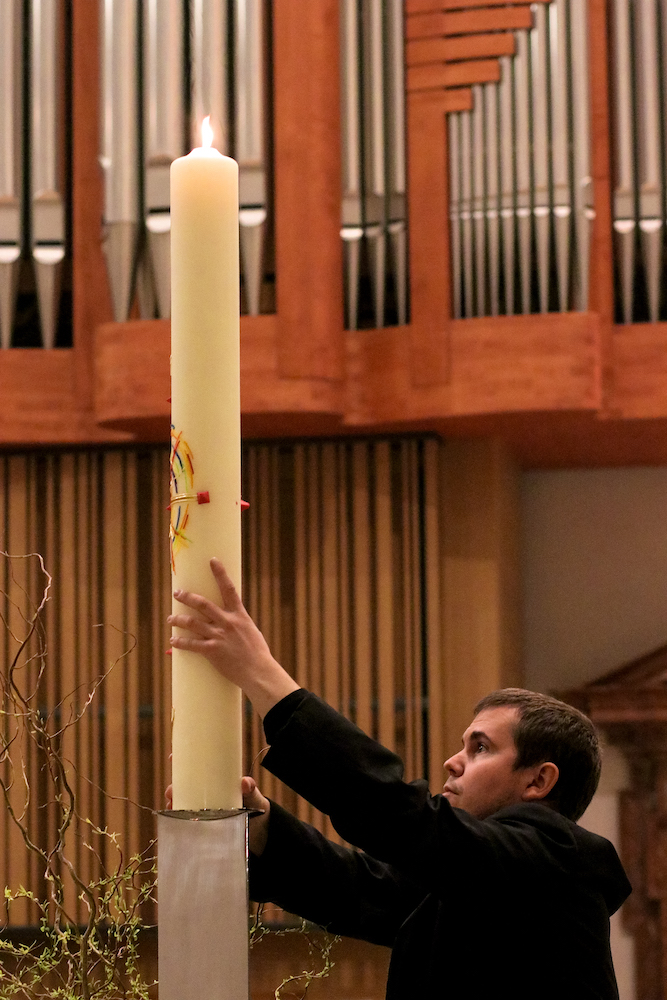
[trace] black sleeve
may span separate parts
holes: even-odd
[[[269,820],[269,835],[266,849],[260,857],[250,855],[250,897],[257,902],[272,902],[331,931],[377,944],[392,946],[399,926],[422,900],[424,893],[413,883],[391,867],[361,853],[330,842],[311,826],[298,820],[280,806],[272,802]]]
[[[404,782],[402,761],[315,696],[306,692],[296,692],[292,710],[284,713],[275,729],[268,717],[267,736],[272,745],[262,764],[318,809],[330,816],[334,826],[343,839],[396,869],[427,891],[447,895],[453,881],[464,871],[473,893],[478,883],[481,890],[492,871],[504,868],[509,877],[515,866],[534,865],[534,870],[553,861],[552,847],[557,853],[574,849],[565,819],[542,806],[541,811],[552,817],[556,844],[538,834],[531,824],[476,819],[460,809],[453,809],[441,795],[431,796],[425,781]]]
[[[268,742],[272,743],[292,715],[308,697],[309,692],[302,687],[284,697],[269,710],[263,720],[264,731]]]

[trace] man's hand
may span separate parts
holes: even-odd
[[[248,839],[250,851],[257,856],[262,854],[267,844],[270,806],[270,801],[263,796],[252,777],[247,776],[242,778],[241,785],[244,806],[250,810],[263,810],[263,815],[251,817],[248,822]]]
[[[262,795],[253,777],[246,776],[241,779],[241,787],[244,806],[249,810],[262,810],[262,815],[251,817],[248,822],[248,839],[250,851],[257,856],[262,854],[266,846],[268,835],[268,828],[270,808],[270,801]],[[166,807],[169,811],[173,806],[173,788],[171,784],[165,790]]]
[[[262,718],[275,704],[292,691],[297,690],[298,685],[273,657],[263,636],[248,614],[222,564],[216,559],[211,559],[211,568],[221,593],[221,607],[202,596],[183,591],[174,591],[175,600],[195,611],[196,615],[183,614],[169,615],[168,624],[187,631],[187,635],[172,636],[170,642],[173,647],[202,654],[222,674],[245,692]]]

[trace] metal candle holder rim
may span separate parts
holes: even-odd
[[[227,810],[214,810],[210,809],[196,810],[164,810],[158,811],[158,815],[182,820],[197,821],[205,821],[225,819],[245,815],[250,818],[264,814],[264,810],[252,809],[243,808]]]

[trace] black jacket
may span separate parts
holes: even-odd
[[[365,853],[338,847],[276,805],[272,805],[267,848],[261,858],[250,857],[250,893],[256,901],[271,901],[337,932],[393,947],[387,987],[387,1000],[459,997],[463,992],[522,1000],[614,1000],[618,996],[609,947],[609,919],[631,890],[615,850],[607,840],[586,831],[545,805],[525,804],[508,807],[482,821],[452,807],[441,795],[431,796],[424,781],[404,783],[402,761],[310,693],[300,690],[285,698],[265,718],[265,731],[271,746],[263,765],[331,818],[336,831]]]

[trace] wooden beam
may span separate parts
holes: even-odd
[[[343,270],[340,232],[341,214],[340,108],[338,0],[320,0],[317,4],[294,0],[283,0],[274,7],[273,20],[275,191],[278,340],[280,374],[284,377],[338,379],[343,377]]]
[[[591,248],[589,308],[600,316],[600,387],[602,408],[612,410],[615,391],[614,370],[614,283],[612,195],[610,137],[612,126],[611,122],[608,55],[609,24],[608,20],[609,12],[606,0],[588,0],[591,117],[591,163],[595,216],[592,233]]]
[[[410,364],[416,386],[446,382],[448,367],[446,327],[450,314],[448,196],[446,185],[447,155],[446,116],[437,104],[416,100],[412,94],[408,96],[408,161],[409,241],[411,283],[410,288],[411,314],[410,337],[412,348]]]
[[[491,33],[489,34],[476,34],[457,37],[420,39],[408,42],[406,46],[406,60],[408,67],[412,67],[431,63],[450,62],[468,59],[476,59],[493,56],[515,55],[515,40],[513,35],[508,33]]]
[[[508,6],[508,0],[405,0],[405,10],[407,16],[423,13],[429,13],[455,9],[463,9],[471,7],[479,7]],[[510,0],[514,6],[529,5],[534,0]],[[550,2],[550,0],[536,0],[536,2]]]
[[[501,30],[518,30],[532,28],[532,13],[529,6],[508,7],[504,6],[497,9],[489,8],[479,8],[468,10],[458,10],[447,13],[443,12],[412,15],[406,19],[406,40],[453,35],[462,35]]]
[[[500,66],[497,59],[478,59],[452,63],[431,64],[409,68],[407,74],[407,90],[410,92],[427,89],[467,86],[479,83],[500,82]]]

